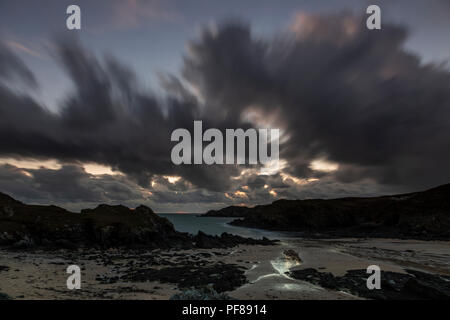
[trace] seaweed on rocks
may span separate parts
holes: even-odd
[[[430,274],[414,270],[405,269],[406,274],[387,271],[381,271],[381,289],[375,289],[371,290],[367,288],[366,283],[368,276],[366,270],[350,270],[343,276],[339,277],[327,272],[320,272],[312,268],[305,268],[307,269],[296,270],[288,272],[289,276],[296,279],[306,281],[320,286],[324,288],[341,291],[345,291],[358,296],[370,299],[381,300],[423,300],[427,299],[440,300],[450,300],[450,276]]]

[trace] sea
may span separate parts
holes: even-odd
[[[214,217],[200,217],[196,214],[172,214],[168,213],[162,214],[159,215],[166,218],[171,221],[177,231],[190,233],[192,234],[196,234],[200,231],[212,235],[219,235],[225,232],[231,234],[258,239],[265,237],[269,239],[278,239],[282,238],[295,237],[296,233],[286,232],[280,232],[234,226],[227,224],[230,222],[238,218]]]

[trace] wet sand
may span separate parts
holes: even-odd
[[[86,250],[71,252],[62,250],[55,252],[36,251],[30,252],[0,249],[0,292],[8,295],[14,299],[169,299],[174,293],[181,292],[176,284],[162,284],[157,281],[145,282],[122,282],[108,283],[100,279],[119,277],[129,266],[138,265],[142,267],[163,268],[167,265],[198,263],[213,265],[219,262],[238,265],[244,268],[248,283],[226,294],[237,299],[361,299],[347,293],[325,289],[307,282],[290,278],[284,273],[290,269],[313,268],[339,276],[352,269],[364,269],[373,264],[378,265],[384,271],[404,272],[405,268],[414,269],[426,272],[450,275],[450,242],[382,239],[357,239],[309,240],[292,238],[283,240],[277,246],[254,246],[244,245],[229,249],[207,249],[172,251],[157,250],[138,255],[125,253],[112,249],[106,251]],[[82,290],[68,290],[66,286],[66,267],[72,264],[80,265],[82,272]],[[298,253],[301,263],[285,258],[283,251],[291,249]],[[156,259],[159,265],[150,265]]]

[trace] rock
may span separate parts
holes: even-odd
[[[450,300],[450,276],[429,274],[412,270],[406,270],[408,274],[397,273],[386,271],[381,271],[381,290],[369,290],[366,285],[366,281],[369,275],[363,270],[349,270],[343,277],[337,277],[330,273],[320,272],[311,268],[291,271],[287,274],[293,278],[305,281],[330,289],[348,292],[355,295],[366,298],[380,300],[392,300],[405,299],[409,300],[414,299],[431,299]]]
[[[297,261],[295,262],[301,263],[302,261],[298,254],[298,253],[291,249],[288,249],[283,252],[283,253],[288,260]]]
[[[23,235],[23,237],[18,241],[14,243],[13,242],[13,247],[16,248],[20,249],[21,248],[30,248],[34,246],[35,245],[34,240],[27,235]]]
[[[414,270],[407,270],[407,272],[414,275],[414,278],[410,278],[404,285],[404,290],[421,296],[427,299],[438,300],[450,300],[450,276],[438,276]]]
[[[326,272],[320,272],[315,269],[311,268],[307,268],[305,269],[297,270],[289,272],[288,273],[289,276],[296,279],[307,281],[325,288],[332,289],[338,289],[338,284],[333,274]]]
[[[141,269],[132,268],[128,270],[127,274],[121,277],[120,281],[135,282],[157,281],[161,283],[170,283],[177,284],[179,288],[201,288],[209,285],[217,292],[231,291],[247,282],[243,268],[232,264],[217,263],[217,264],[206,266],[198,266],[184,265],[171,267],[167,267],[160,269],[147,268]],[[103,279],[104,283],[113,283],[120,280],[118,279]]]
[[[261,239],[244,238],[236,235],[232,235],[227,233],[222,233],[221,236],[211,236],[199,231],[197,235],[193,237],[193,241],[196,247],[205,249],[216,248],[227,248],[236,246],[241,244],[254,245],[274,245],[278,243],[278,240],[270,240],[264,237]]]
[[[0,292],[0,300],[12,300],[12,298],[6,294]]]
[[[231,206],[218,210],[210,210],[206,213],[202,215],[199,216],[201,217],[233,217],[240,218],[244,217],[251,211],[250,208],[243,206]]]
[[[8,271],[11,269],[7,266],[4,266],[0,265],[0,272],[4,271]]]
[[[185,290],[180,293],[175,294],[170,297],[170,300],[232,300],[232,298],[227,295],[223,293],[219,293],[214,290],[212,286],[208,286],[198,289],[191,289]]]
[[[82,214],[72,213],[56,207],[32,206],[21,204],[16,204],[14,217],[6,217],[0,214],[0,233],[6,232],[9,236],[0,238],[0,245],[13,245],[17,247],[49,246],[69,248],[73,249],[82,246],[99,246],[103,247],[128,246],[168,247],[176,243],[182,246],[187,237],[175,231],[172,224],[167,220],[154,214],[151,209],[141,206],[134,211],[122,206],[115,206],[101,205],[94,209],[82,210]]]
[[[279,200],[267,205],[260,205],[253,208],[247,208],[245,218],[232,221],[232,225],[282,231],[290,231],[301,232],[304,237],[379,237],[446,240],[450,240],[450,183],[427,191],[400,195],[366,198],[345,198],[325,200],[318,199],[312,200]]]
[[[37,206],[24,204],[6,195],[0,193],[0,245],[12,246],[25,249],[33,247],[64,248],[75,250],[82,247],[95,247],[108,248],[125,247],[170,248],[187,249],[195,247],[204,248],[226,248],[241,244],[273,244],[274,242],[267,239],[259,240],[250,239],[224,234],[219,237],[215,236],[209,236],[201,232],[195,236],[184,233],[177,232],[170,221],[154,213],[152,209],[142,205],[133,210],[121,205],[114,206],[102,204],[93,209],[85,209],[77,214],[55,206]]]

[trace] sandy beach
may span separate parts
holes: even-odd
[[[312,268],[338,276],[344,275],[347,270],[364,269],[373,264],[378,265],[382,271],[391,271],[404,274],[406,268],[434,274],[450,275],[450,242],[442,241],[397,240],[387,239],[356,239],[310,240],[292,238],[284,239],[276,246],[242,245],[228,249],[161,250],[135,252],[112,249],[101,251],[95,249],[72,251],[62,250],[49,252],[39,250],[29,251],[0,249],[0,292],[14,299],[169,299],[172,295],[181,291],[180,286],[176,281],[186,281],[185,278],[194,277],[206,267],[209,272],[208,276],[220,278],[221,274],[211,274],[211,270],[232,266],[242,270],[246,283],[225,293],[236,299],[361,299],[346,292],[327,289],[309,282],[295,279],[287,275],[286,271]],[[68,290],[66,284],[67,276],[66,267],[73,264],[80,265],[82,286],[80,290]],[[181,266],[188,266],[182,274],[168,275],[169,282],[155,280],[153,276],[146,280],[145,269],[162,270],[166,268],[176,268]],[[289,249],[293,250],[298,254],[300,261],[289,259],[282,253]],[[137,269],[140,276],[128,281],[123,280],[126,274],[136,274]],[[234,269],[223,269],[231,274]]]

